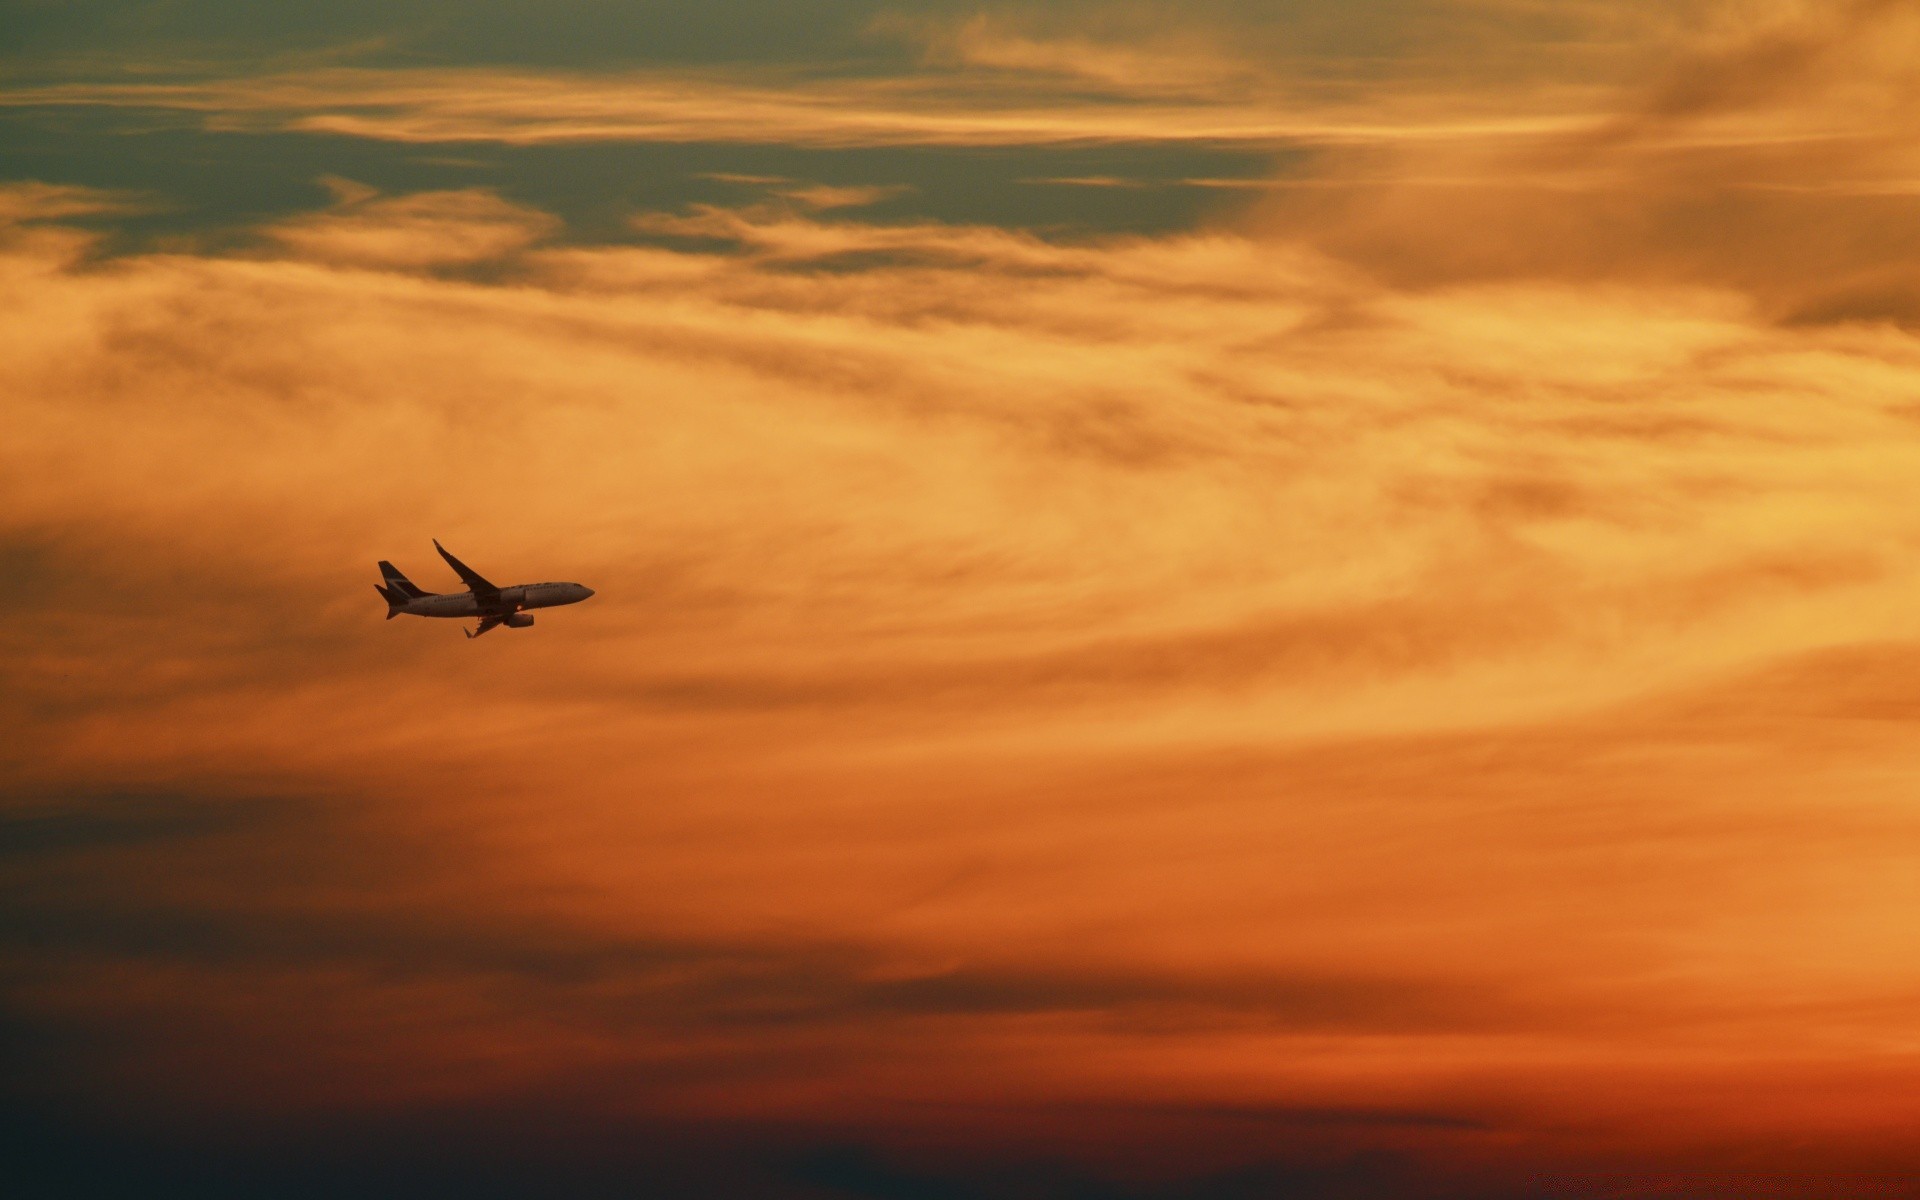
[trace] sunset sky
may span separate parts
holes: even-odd
[[[1920,1171],[1920,62],[1916,0],[962,0],[4,1],[0,41],[0,1159],[27,1196],[744,1197],[754,1200],[1294,1200],[1912,1197]],[[472,642],[454,621],[382,620],[376,559],[455,591],[431,537],[495,580],[580,580],[595,598]]]

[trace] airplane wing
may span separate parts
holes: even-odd
[[[476,629],[469,631],[463,630],[469,639],[480,636],[504,622],[505,615],[491,615],[482,617]]]
[[[475,595],[479,599],[485,600],[489,595],[497,596],[499,589],[494,585],[444,549],[435,538],[434,545],[443,558]]]

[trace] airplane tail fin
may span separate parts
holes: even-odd
[[[387,602],[389,607],[387,617],[392,620],[410,601],[432,595],[418,587],[388,561],[382,560],[378,564],[383,577],[383,584],[375,585],[377,590]]]
[[[383,560],[378,563],[386,587],[409,599],[421,598],[433,594],[420,589],[388,561]]]

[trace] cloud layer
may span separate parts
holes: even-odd
[[[1406,134],[1314,158],[1242,217],[1170,236],[1098,239],[883,218],[897,191],[732,173],[767,200],[631,214],[629,244],[582,244],[507,187],[392,193],[334,178],[327,208],[161,249],[114,255],[98,224],[148,199],[38,183],[0,191],[0,395],[0,550],[11,584],[0,629],[5,1017],[34,1052],[8,1071],[9,1104],[45,1123],[211,1153],[207,1130],[231,1127],[236,1164],[330,1128],[367,1140],[442,1122],[479,1146],[568,1115],[565,1160],[627,1179],[634,1158],[686,1165],[685,1194],[1276,1196],[1894,1193],[1912,1120],[1914,772],[1920,361],[1908,208],[1901,5],[1722,10],[1674,73],[1575,123],[1441,146]],[[139,92],[235,122],[376,109],[366,136],[539,138],[632,112],[636,84],[396,71]],[[1119,44],[980,17],[925,39],[932,70],[1023,72],[1143,93],[1087,105],[1149,138],[1170,102],[1252,112],[1213,44]],[[380,619],[371,563],[385,557],[439,588],[431,535],[497,579],[580,578],[597,598],[469,644],[447,623]],[[882,82],[867,109],[806,83],[712,125],[805,142],[908,115],[983,133],[990,101],[944,116]]]

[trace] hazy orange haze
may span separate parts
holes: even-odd
[[[1101,235],[867,214],[898,191],[772,179],[763,198],[631,213],[626,240],[565,238],[563,219],[493,185],[394,191],[332,177],[328,206],[121,250],[108,227],[155,197],[42,179],[1,190],[0,541],[11,583],[1,637],[8,1017],[35,1049],[9,1080],[22,1104],[96,1113],[136,1130],[402,1127],[420,1113],[500,1111],[509,1138],[561,1113],[641,1139],[684,1126],[806,1167],[789,1193],[752,1172],[686,1194],[1011,1196],[978,1162],[1069,1164],[1018,1195],[1900,1195],[1916,1169],[1920,716],[1920,358],[1911,5],[1729,5],[1660,45],[1671,61],[1642,83],[1419,80],[1445,121],[1378,112],[1195,228]],[[1280,118],[1282,87],[1199,44],[1083,44],[976,20],[929,35],[928,70],[1032,70],[1049,83],[1019,141],[1088,138],[1076,89],[1093,80],[1278,142],[1334,117]],[[542,81],[537,104],[485,71],[388,70],[378,129],[340,125],[333,98],[253,101],[284,78],[198,82],[196,111],[384,139],[539,141],[568,96],[597,113],[620,82]],[[447,623],[379,619],[374,559],[449,589],[429,536],[497,579],[581,579],[598,597],[469,644]],[[776,141],[996,143],[899,82],[859,84],[874,113],[783,101]],[[1191,128],[1152,100],[1099,118],[1122,141]],[[738,95],[669,89],[720,143]],[[818,1167],[813,1145],[862,1147],[884,1166]],[[1579,103],[1502,109],[1493,100],[1549,92]],[[597,125],[566,136],[694,138]]]

